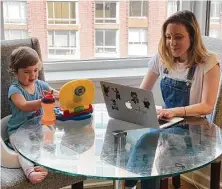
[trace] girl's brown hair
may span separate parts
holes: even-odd
[[[199,26],[197,20],[195,16],[192,12],[185,10],[183,11],[179,11],[175,13],[167,19],[164,23],[162,27],[162,31],[161,38],[159,43],[158,50],[162,62],[168,69],[172,69],[174,61],[174,58],[169,50],[166,45],[166,39],[165,34],[168,24],[180,24],[184,25],[186,29],[189,34],[190,40],[190,47],[188,50],[188,67],[190,67],[195,64],[202,63],[202,59],[208,55],[209,55],[208,52],[203,43]]]
[[[23,46],[24,47],[20,47],[14,50],[13,51],[11,54],[10,59],[9,72],[13,74],[16,74],[20,68],[27,68],[29,66],[33,66],[37,64],[38,63],[40,63],[40,59],[36,51],[33,49],[29,47]],[[41,65],[39,65],[39,70],[41,67]]]

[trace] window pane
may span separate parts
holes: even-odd
[[[139,38],[140,34],[139,30],[135,29],[129,29],[129,36],[128,41],[131,42],[139,42],[140,36]]]
[[[71,55],[70,50],[60,49],[59,50],[55,50],[55,54],[58,55]]]
[[[48,14],[48,18],[53,18],[53,2],[47,2]]]
[[[62,3],[60,2],[54,2],[54,12],[55,18],[62,18]]]
[[[145,43],[147,42],[147,30],[143,29],[142,28],[140,35],[140,42]]]
[[[116,44],[116,31],[114,30],[108,30],[106,31],[105,32],[105,46],[115,46]]]
[[[69,2],[62,2],[61,5],[61,18],[65,19],[69,19]]]
[[[96,5],[95,13],[95,17],[98,18],[103,18],[103,8],[104,10],[103,6],[103,2],[96,2],[96,3],[95,7]]]
[[[54,32],[50,31],[48,33],[48,46],[51,46],[49,47],[53,46],[54,42],[53,44],[53,33]]]
[[[130,12],[129,15],[133,17],[141,17],[141,1],[130,1],[129,8]]]
[[[10,39],[21,39],[22,37],[22,31],[20,30],[10,30]]]
[[[8,15],[7,4],[6,2],[3,2],[3,8],[4,12],[3,10],[4,18],[5,20],[8,16],[6,15]]]
[[[20,2],[21,7],[20,10],[20,14],[22,19],[25,20],[26,20],[26,13],[27,7],[25,2]]]
[[[216,38],[220,38],[220,30],[218,29],[210,29],[209,35],[212,37]]]
[[[70,40],[69,40],[71,48],[72,47],[76,47],[76,36],[75,32],[71,31],[73,32],[70,32]]]
[[[27,31],[23,30],[22,31],[22,38],[28,38],[29,36]]]
[[[143,8],[142,6],[143,10],[143,15],[141,16],[146,17],[148,16],[148,1],[144,1],[142,2],[143,4]]]
[[[102,53],[103,52],[103,48],[101,48],[97,47],[95,51],[97,52],[95,53]]]
[[[4,33],[5,36],[5,40],[10,40],[9,30],[5,30]]]
[[[101,30],[96,30],[96,46],[103,46],[104,42],[103,44],[103,31]]]
[[[15,19],[20,18],[20,16],[19,3],[17,2],[10,2],[8,5],[8,17],[11,19]]]
[[[76,2],[70,2],[70,17],[71,19],[75,19],[76,17],[76,11],[75,8],[76,10],[75,3]]]
[[[105,48],[104,52],[109,53],[115,53],[116,52],[116,48]]]
[[[168,3],[168,10],[167,15],[169,16],[176,12],[177,12],[177,0],[169,0]]]
[[[54,45],[56,46],[63,47],[67,47],[68,45],[68,32],[64,31],[55,31],[55,40],[54,44],[55,43]]]
[[[105,6],[105,17],[108,18],[116,18],[116,3],[106,3]]]

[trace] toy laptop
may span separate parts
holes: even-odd
[[[100,81],[101,87],[108,113],[110,117],[128,122],[152,128],[161,128],[168,127],[177,123],[183,120],[183,118],[177,117],[171,119],[163,120],[158,120],[156,110],[155,104],[152,92],[140,88],[136,88],[108,82]]]

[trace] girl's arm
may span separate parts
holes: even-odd
[[[142,84],[141,82],[140,88],[147,90],[152,90],[153,87],[157,80],[159,76],[155,73],[149,70],[148,71],[144,78],[143,79]]]
[[[41,108],[41,99],[29,101],[26,100],[22,94],[14,94],[10,96],[11,100],[18,108],[24,112],[30,112],[35,111]]]
[[[218,91],[220,79],[220,69],[218,64],[217,64],[204,75],[203,85],[202,98],[201,102],[197,104],[191,105],[184,107],[180,107],[176,108],[159,110],[158,113],[160,118],[162,117],[166,117],[168,118],[176,116],[197,116],[206,115],[212,113],[214,106],[215,105]]]

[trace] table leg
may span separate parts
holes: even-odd
[[[116,189],[124,189],[124,181],[120,180],[114,180],[113,183],[113,188]]]
[[[168,189],[168,178],[164,178],[162,179],[161,180],[161,189]]]
[[[77,182],[79,183],[73,184],[71,185],[71,189],[83,189],[84,188],[83,185],[83,181],[81,182]]]
[[[180,189],[181,185],[180,179],[180,175],[179,175],[172,177],[172,183],[175,189]]]
[[[210,183],[210,189],[220,189],[220,173],[221,165],[221,161],[217,161],[212,163],[211,164],[211,168]]]

